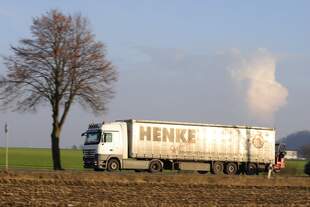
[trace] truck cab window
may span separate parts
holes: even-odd
[[[85,144],[87,145],[94,144],[98,144],[100,140],[101,136],[101,132],[99,131],[94,131],[92,132],[87,132],[86,135]]]
[[[112,142],[112,133],[104,133],[104,142]]]

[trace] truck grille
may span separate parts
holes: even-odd
[[[84,157],[90,158],[94,158],[95,154],[95,151],[97,150],[93,149],[84,149],[83,151]]]

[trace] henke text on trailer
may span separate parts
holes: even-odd
[[[240,173],[257,174],[261,171],[266,170],[270,167],[277,171],[284,167],[284,152],[283,145],[275,144],[275,129],[271,128],[241,126],[175,122],[139,120],[122,120],[109,123],[95,124],[90,124],[88,130],[81,135],[86,136],[83,151],[84,167],[99,170],[117,171],[123,169],[146,170],[150,172],[158,172],[164,169],[193,170],[203,173],[210,171],[215,174],[227,173],[231,175]]]

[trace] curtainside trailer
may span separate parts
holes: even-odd
[[[201,173],[211,172],[214,174],[220,174],[225,173],[231,175],[241,173],[245,173],[250,175],[258,173],[272,167],[276,172],[284,167],[284,150],[283,145],[275,144],[275,129],[271,128],[225,125],[194,123],[161,121],[138,120],[122,120],[113,122],[98,124],[90,124],[87,130],[82,135],[86,137],[83,149],[84,168],[90,167],[96,170],[118,171],[124,169],[131,169],[139,171],[146,170],[150,172],[159,172],[164,169],[171,170],[188,170],[197,171]]]

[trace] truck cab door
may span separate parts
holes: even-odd
[[[104,150],[106,154],[117,155],[122,155],[122,141],[120,136],[120,132],[116,131],[110,131],[112,132],[107,131],[105,132],[104,133],[103,139],[104,143]]]

